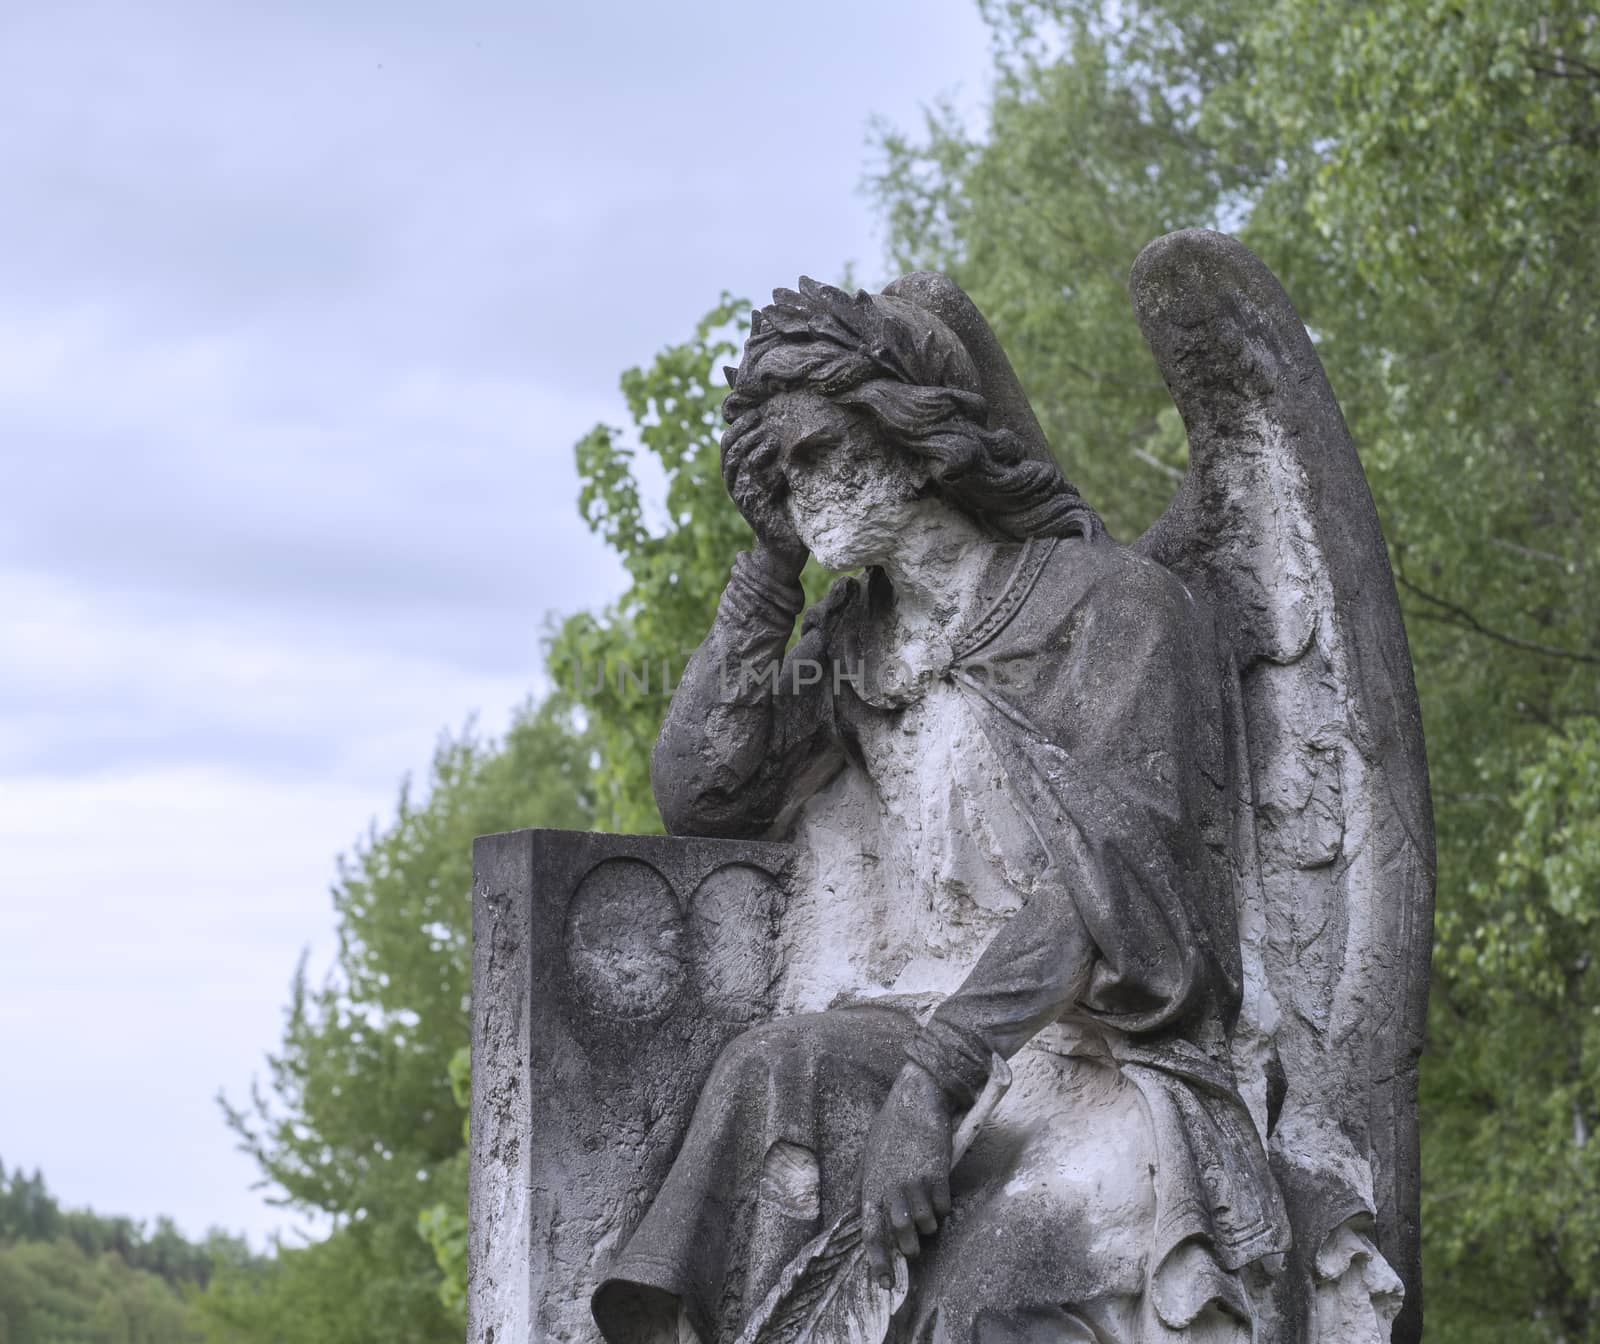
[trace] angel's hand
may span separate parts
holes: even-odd
[[[809,557],[809,551],[781,509],[776,509],[777,518],[762,516],[760,526],[751,523],[757,534],[758,552],[763,562],[775,576],[787,582],[797,581]]]
[[[756,535],[759,555],[770,572],[787,583],[795,581],[803,569],[810,552],[796,531],[783,502],[748,490],[739,490],[732,497]]]
[[[869,1271],[882,1288],[893,1285],[892,1253],[896,1249],[908,1258],[918,1255],[921,1236],[932,1234],[951,1209],[952,1119],[944,1093],[932,1076],[917,1064],[908,1064],[902,1071],[875,1120],[867,1140],[862,1169],[862,1237]]]
[[[724,482],[733,501],[756,535],[760,552],[770,564],[772,571],[789,582],[798,577],[810,551],[796,531],[786,505],[781,476],[775,470],[776,444],[763,432],[758,417],[744,416],[723,435],[721,462]]]

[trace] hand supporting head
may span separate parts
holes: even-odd
[[[1093,534],[1100,522],[1051,461],[1043,461],[1011,428],[993,425],[976,366],[962,343],[940,318],[907,298],[844,292],[802,278],[799,291],[778,290],[772,305],[755,313],[742,364],[728,371],[731,391],[724,405],[723,471],[730,493],[763,541],[778,550],[804,545],[834,569],[876,563],[896,534],[898,511],[932,496],[965,514],[996,538]]]

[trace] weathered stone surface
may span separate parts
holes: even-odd
[[[748,1023],[770,1012],[773,949],[790,852],[771,844],[530,830],[480,838],[475,847],[469,1298],[469,1339],[479,1344],[599,1340],[588,1305],[602,1270],[661,1182],[700,1089],[722,1047]]]
[[[684,674],[651,762],[669,840],[530,832],[480,841],[474,1022],[473,1339],[770,1344],[982,1344],[1089,1339],[1118,1344],[1408,1344],[1420,1335],[1415,1080],[1425,1002],[1433,872],[1431,816],[1415,691],[1387,557],[1359,462],[1307,334],[1271,274],[1234,240],[1189,230],[1152,243],[1133,270],[1133,306],[1190,434],[1190,471],[1171,509],[1131,547],[1115,542],[1059,472],[999,342],[948,278],[914,274],[873,296],[803,282],[758,312],[726,405],[723,475],[758,539],[731,572],[713,627]],[[790,648],[806,555],[846,571]]]
[[[1269,1042],[1287,1086],[1271,1155],[1302,1232],[1295,1256],[1315,1285],[1318,1319],[1334,1320],[1331,1299],[1404,1303],[1392,1337],[1400,1344],[1420,1339],[1422,1318],[1416,1080],[1426,1015],[1435,862],[1432,814],[1421,719],[1393,575],[1361,464],[1309,336],[1276,279],[1246,248],[1219,233],[1191,229],[1155,241],[1140,255],[1130,282],[1136,312],[1189,433],[1192,466],[1176,500],[1138,546],[1182,575],[1230,620],[1250,735],[1255,834],[1241,888],[1241,929],[1258,984],[1246,997],[1239,1034]],[[1316,1336],[1333,1340],[1361,1337],[1347,1321]],[[1372,1268],[1377,1246],[1393,1271]],[[1351,1212],[1369,1204],[1376,1218]]]

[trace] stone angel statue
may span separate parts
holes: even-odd
[[[662,1183],[605,1269],[592,1314],[610,1344],[762,1339],[968,1344],[1413,1341],[1420,1336],[1415,1075],[1426,995],[1433,875],[1431,815],[1416,696],[1386,549],[1358,459],[1308,334],[1269,271],[1235,240],[1196,229],[1159,238],[1137,260],[1130,285],[1139,321],[1190,435],[1189,473],[1166,515],[1132,545],[1117,541],[1061,473],[994,334],[952,281],[923,272],[854,296],[807,280],[757,312],[725,405],[724,479],[758,540],[733,566],[714,624],[676,692],[651,763],[661,812],[672,834],[788,840],[798,857],[771,978],[777,1011],[722,1050]],[[885,1320],[868,1328],[857,1308],[768,1330],[761,1315],[807,1274],[807,1247],[848,1225],[856,1254],[812,1269],[859,1278],[828,1300],[883,1295]],[[1013,1080],[958,1163],[951,1135],[1000,1066]],[[845,576],[806,614],[798,575],[809,554]]]

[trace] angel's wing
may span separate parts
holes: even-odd
[[[1421,1337],[1416,1078],[1426,1007],[1434,876],[1431,808],[1418,705],[1398,601],[1374,505],[1347,428],[1306,330],[1274,277],[1246,247],[1219,233],[1188,229],[1150,243],[1134,265],[1130,289],[1141,326],[1188,430],[1191,464],[1174,503],[1136,546],[1204,593],[1214,606],[1237,679],[1238,872],[1247,997],[1238,1042],[1255,1063],[1257,1119],[1271,1111],[1270,1151],[1292,1211],[1300,1272],[1322,1276],[1375,1212],[1375,1241],[1407,1289],[1395,1341]]]

